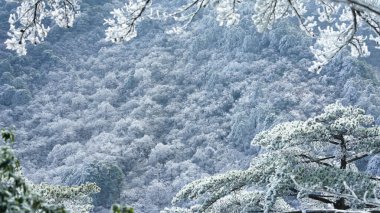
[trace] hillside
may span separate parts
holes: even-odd
[[[380,124],[380,91],[376,71],[364,62],[348,57],[343,53],[319,74],[307,72],[307,68],[312,58],[308,48],[312,42],[296,28],[282,22],[273,30],[263,34],[258,34],[248,18],[242,20],[241,25],[228,28],[220,27],[211,15],[205,14],[192,24],[188,32],[178,36],[167,36],[161,22],[147,21],[142,24],[139,36],[128,44],[114,45],[105,42],[103,20],[114,5],[94,1],[91,5],[82,5],[85,11],[74,28],[67,30],[54,28],[44,44],[30,48],[28,56],[19,57],[5,49],[3,43],[6,38],[7,25],[2,24],[0,31],[0,115],[2,126],[15,126],[17,139],[16,149],[27,177],[34,181],[70,185],[96,181],[103,191],[95,198],[98,213],[115,201],[134,206],[138,212],[155,212],[169,205],[171,199],[180,188],[192,180],[236,168],[247,168],[251,159],[260,148],[250,146],[251,139],[259,132],[281,122],[299,119],[303,120],[320,112],[325,105],[338,101],[359,106],[377,118],[376,123]],[[11,7],[8,3],[0,2],[0,20],[6,20]],[[365,161],[359,167],[364,170],[366,166]]]

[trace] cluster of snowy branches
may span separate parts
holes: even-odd
[[[296,121],[280,124],[271,129],[258,134],[252,141],[252,145],[259,145],[263,147],[262,154],[253,159],[249,169],[241,171],[232,171],[227,173],[198,180],[186,185],[176,196],[173,201],[174,204],[183,199],[199,200],[199,204],[191,206],[191,212],[228,211],[231,207],[234,211],[247,212],[257,211],[272,212],[283,212],[299,210],[309,210],[304,207],[311,204],[314,211],[324,212],[330,209],[345,210],[372,211],[380,209],[379,191],[380,183],[380,178],[358,170],[355,164],[360,159],[380,152],[380,128],[374,125],[373,117],[365,114],[364,110],[352,107],[345,107],[337,103],[326,107],[324,113],[304,121]],[[286,199],[297,199],[301,203],[300,207],[294,206],[284,201]],[[164,212],[179,212],[178,207]],[[184,208],[183,212],[189,211]]]
[[[144,19],[176,19],[180,24],[167,32],[181,33],[204,8],[209,8],[216,13],[216,20],[222,25],[230,26],[239,23],[241,16],[239,9],[243,6],[252,8],[252,19],[259,32],[272,28],[273,24],[282,19],[292,17],[297,17],[301,29],[311,36],[316,38],[316,44],[310,47],[315,57],[314,63],[309,70],[318,72],[336,56],[343,48],[348,46],[351,50],[351,55],[355,57],[370,55],[366,42],[368,40],[372,40],[378,45],[380,41],[380,6],[378,1],[374,0],[359,1],[355,0],[345,0],[341,1],[329,0],[258,0],[253,5],[248,2],[240,0],[191,0],[180,6],[173,3],[164,6],[152,0],[131,0],[122,7],[115,9],[111,12],[112,18],[105,19],[105,24],[109,26],[106,31],[106,40],[117,42],[128,41],[137,36],[136,25]],[[72,27],[75,17],[79,15],[79,0],[8,0],[7,1],[20,3],[15,12],[11,14],[9,19],[10,27],[9,34],[10,38],[5,42],[8,49],[14,50],[20,55],[26,54],[26,43],[37,44],[44,40],[50,28],[45,26],[45,18],[50,18],[61,27]],[[369,29],[369,33],[363,33],[362,29]]]
[[[8,2],[15,2],[20,3],[15,12],[11,14],[9,18],[10,28],[8,34],[10,37],[5,43],[8,49],[15,50],[20,55],[26,55],[26,43],[37,44],[43,42],[51,27],[45,25],[47,21],[44,19],[51,18],[59,26],[68,28],[73,26],[75,17],[79,15],[79,2],[75,0],[5,0]]]
[[[368,0],[363,1],[347,0],[342,1],[326,0],[258,0],[253,5],[241,0],[193,0],[180,7],[175,12],[171,12],[164,11],[162,16],[167,18],[171,17],[183,24],[172,29],[171,32],[183,32],[186,27],[203,8],[210,8],[215,11],[217,21],[222,25],[230,26],[239,23],[240,18],[239,7],[241,3],[245,7],[253,7],[252,21],[260,33],[272,28],[275,23],[282,19],[290,17],[297,17],[301,29],[311,36],[316,38],[315,46],[311,46],[311,50],[315,57],[314,65],[310,66],[309,70],[318,72],[336,56],[344,47],[348,46],[351,50],[351,55],[355,57],[362,56],[367,56],[370,54],[365,40],[374,40],[378,46],[380,42],[380,6],[378,1]],[[155,18],[154,13],[145,12],[149,6],[154,11],[159,10],[154,8],[150,0],[136,0],[130,2],[120,9],[116,9],[112,12],[113,18],[105,21],[110,26],[107,30],[106,39],[114,42],[127,41],[136,36],[137,34],[135,25],[138,19],[146,17]],[[359,32],[362,28],[372,30],[368,37]]]

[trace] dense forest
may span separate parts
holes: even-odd
[[[352,57],[349,50],[343,49],[318,73],[308,71],[315,57],[308,47],[312,46],[314,41],[298,28],[297,20],[278,21],[270,31],[258,32],[250,17],[249,10],[243,8],[239,24],[228,27],[220,26],[213,12],[205,11],[196,16],[186,31],[178,35],[168,35],[165,31],[176,23],[172,20],[142,20],[137,27],[139,34],[127,43],[115,44],[106,41],[104,20],[115,7],[123,5],[122,1],[106,1],[94,0],[81,3],[81,13],[73,27],[66,29],[53,25],[46,40],[38,45],[30,45],[26,56],[19,56],[6,48],[9,15],[15,8],[15,3],[0,1],[0,127],[13,129],[15,136],[14,151],[21,164],[23,174],[30,182],[70,186],[75,186],[89,182],[95,183],[102,190],[93,196],[93,212],[108,212],[114,202],[132,206],[136,212],[158,212],[172,206],[171,200],[185,185],[201,178],[207,178],[234,170],[244,171],[252,167],[257,157],[271,149],[262,144],[252,142],[259,134],[285,122],[305,121],[323,113],[326,106],[337,103],[341,107],[355,106],[365,110],[366,114],[373,116],[373,123],[365,123],[364,126],[380,125],[380,64],[375,46],[369,46],[372,55],[365,59]],[[372,153],[355,162],[358,171],[380,177],[380,157]],[[215,208],[213,212],[233,212],[228,210]],[[299,205],[287,200],[288,204],[294,208]],[[188,207],[195,203],[183,204]]]

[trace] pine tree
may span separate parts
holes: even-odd
[[[377,198],[379,194],[380,179],[361,171],[356,167],[355,162],[363,158],[380,152],[380,128],[374,125],[374,120],[372,116],[366,115],[364,110],[353,107],[345,107],[337,102],[326,107],[322,114],[304,121],[296,121],[280,124],[271,129],[258,134],[253,140],[251,144],[263,146],[261,153],[253,159],[249,169],[241,171],[233,171],[195,181],[185,186],[176,196],[173,200],[173,205],[187,199],[192,200],[190,208],[177,208],[165,209],[164,212],[271,212],[300,212],[304,210],[311,212],[354,211],[373,212],[380,210],[380,202]]]
[[[33,184],[24,177],[22,173],[19,161],[15,156],[9,144],[14,142],[14,135],[12,131],[1,130],[2,139],[5,141],[5,145],[0,146],[0,212],[8,213],[15,212],[42,212],[46,213],[85,212],[89,212],[93,207],[90,195],[99,192],[100,188],[95,183],[88,183],[83,185],[70,187],[71,186],[64,186],[44,184]]]

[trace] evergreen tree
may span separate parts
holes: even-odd
[[[45,202],[36,194],[31,191],[27,183],[21,173],[20,169],[20,165],[18,159],[14,155],[8,143],[14,143],[14,134],[10,131],[2,130],[1,135],[7,145],[0,147],[0,212],[44,212],[48,213],[53,212],[59,213],[60,212],[65,212],[64,206],[54,205],[50,205]]]
[[[190,208],[177,208],[165,209],[165,212],[229,212],[233,211],[242,212],[269,211],[286,212],[300,212],[304,210],[311,212],[317,212],[346,211],[350,210],[368,212],[380,210],[379,192],[380,178],[360,171],[354,163],[363,158],[380,152],[380,128],[374,125],[374,120],[372,116],[366,115],[364,110],[353,107],[345,107],[338,103],[326,107],[324,113],[304,121],[296,121],[280,124],[271,129],[258,134],[253,140],[252,145],[262,145],[262,152],[258,157],[254,158],[249,169],[242,171],[234,171],[194,181],[183,188],[174,198],[173,204],[185,199],[195,200]]]
[[[89,183],[82,185],[73,187],[44,184],[31,184],[22,174],[19,161],[14,155],[9,144],[14,142],[14,135],[12,131],[1,130],[3,131],[1,133],[6,145],[0,147],[0,212],[21,212],[38,212],[53,213],[76,212],[89,212],[93,208],[91,196],[89,195],[100,192],[100,188],[95,183]]]

